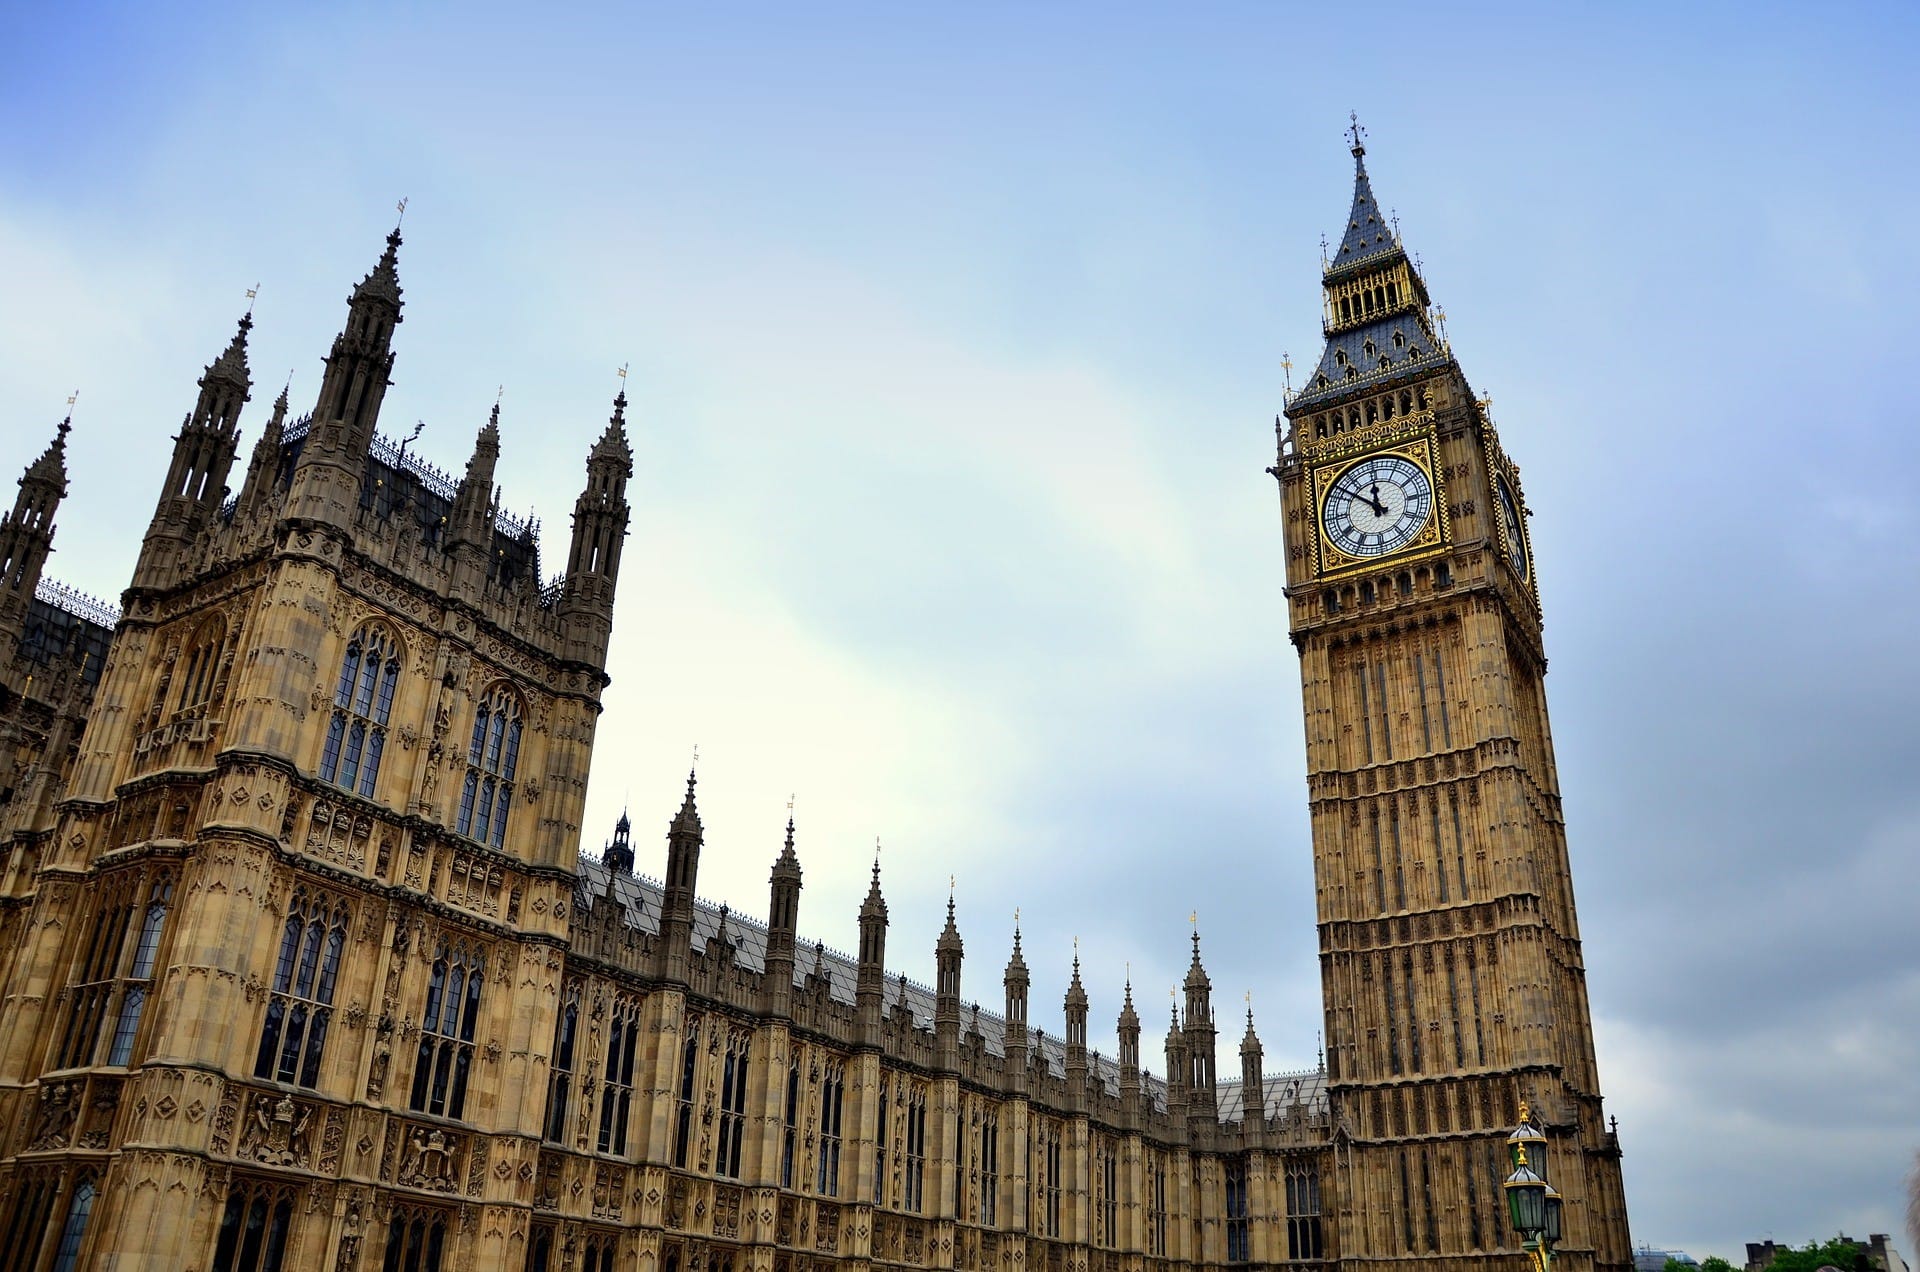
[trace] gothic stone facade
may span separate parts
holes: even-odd
[[[250,320],[203,375],[118,615],[42,584],[67,430],[28,472],[0,538],[7,769],[0,839],[0,1265],[29,1272],[75,1268],[783,1272],[882,1266],[1127,1272],[1240,1264],[1521,1265],[1501,1217],[1493,1152],[1524,1095],[1549,1112],[1580,1267],[1627,1265],[1614,1141],[1602,1132],[1543,713],[1533,592],[1498,521],[1439,506],[1378,569],[1315,555],[1324,475],[1362,436],[1397,448],[1457,501],[1471,482],[1515,481],[1451,361],[1429,336],[1403,369],[1318,387],[1293,399],[1281,456],[1295,622],[1305,670],[1330,1050],[1325,1071],[1267,1076],[1249,1017],[1238,1081],[1215,1074],[1216,1023],[1197,939],[1159,1080],[1144,1073],[1131,993],[1120,1011],[1118,1058],[1088,1052],[1088,999],[1074,967],[1059,1035],[1034,1028],[1017,933],[998,1014],[962,1007],[962,943],[950,905],[931,988],[886,973],[887,911],[876,868],[853,957],[799,939],[800,868],[791,823],[773,866],[765,924],[696,899],[702,833],[693,781],[668,831],[663,881],[637,875],[629,824],[586,857],[580,821],[627,521],[624,395],[589,455],[564,569],[543,585],[536,529],[502,514],[492,484],[500,446],[497,408],[456,481],[375,432],[401,310],[396,234],[351,299],[312,414],[290,422],[282,393],[231,499]],[[1434,883],[1458,863],[1404,811],[1391,885],[1352,830],[1404,791],[1473,827],[1466,880]],[[1450,650],[1456,722],[1415,739],[1408,723],[1419,639]],[[1417,395],[1418,438],[1324,424],[1388,382]],[[1352,749],[1375,699],[1347,701],[1378,667],[1393,695],[1375,752]]]

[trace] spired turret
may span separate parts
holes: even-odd
[[[635,855],[630,842],[631,822],[624,809],[616,824],[613,837],[603,851],[602,861],[610,872],[631,875],[634,867]]]
[[[856,1003],[863,1037],[870,1042],[878,1041],[885,984],[885,951],[888,910],[880,886],[880,867],[877,845],[869,891],[859,911],[859,950],[856,986]]]
[[[55,529],[53,517],[68,488],[65,452],[72,421],[70,415],[57,426],[55,438],[19,479],[15,505],[0,523],[0,666],[11,660],[24,634],[28,612],[49,555]]]
[[[1192,958],[1185,981],[1185,1039],[1190,1063],[1191,1111],[1194,1115],[1212,1118],[1217,1104],[1217,1085],[1215,1067],[1216,1030],[1210,999],[1211,982],[1201,962],[1197,928],[1192,935]]]
[[[692,933],[699,861],[704,835],[695,800],[696,776],[690,769],[682,805],[669,827],[667,863],[660,930],[668,980],[686,984]]]
[[[164,586],[178,577],[188,550],[197,544],[219,511],[227,493],[226,480],[238,448],[240,410],[250,396],[251,381],[247,362],[247,341],[253,318],[244,314],[228,347],[206,368],[199,382],[198,399],[176,436],[168,472],[138,558],[132,583],[135,588]]]
[[[454,592],[470,600],[479,597],[487,579],[493,547],[493,527],[497,508],[494,479],[500,451],[499,406],[497,402],[476,437],[474,448],[448,514],[447,541],[453,559],[452,570]]]
[[[394,363],[392,336],[402,317],[401,289],[397,277],[397,250],[402,241],[397,227],[386,239],[386,248],[378,262],[350,295],[347,323],[336,337],[327,359],[309,433],[302,448],[286,504],[286,515],[296,520],[330,525],[344,531],[351,525],[380,411]]]
[[[623,545],[631,515],[625,496],[626,483],[633,476],[633,453],[623,424],[627,399],[623,389],[616,397],[607,428],[591,450],[587,462],[588,483],[576,501],[562,606],[570,631],[570,653],[597,667],[605,664],[611,629],[613,601]]]
[[[272,413],[252,451],[236,510],[236,520],[251,521],[271,507],[280,464],[289,399],[289,388],[284,387],[273,403]]]
[[[803,883],[802,871],[795,848],[795,825],[790,811],[783,846],[769,875],[770,900],[766,958],[767,964],[766,992],[770,1009],[784,1011],[791,1002],[795,964],[798,902]]]

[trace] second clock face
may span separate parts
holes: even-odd
[[[1323,526],[1333,546],[1351,557],[1380,557],[1406,546],[1422,531],[1433,511],[1433,488],[1427,473],[1415,462],[1401,455],[1378,455],[1362,460],[1343,471],[1328,488],[1323,507]]]
[[[1528,576],[1528,563],[1524,530],[1521,520],[1519,504],[1504,475],[1497,475],[1496,486],[1504,532],[1510,556],[1516,571],[1523,580]]]

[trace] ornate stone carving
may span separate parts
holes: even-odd
[[[79,1083],[70,1082],[46,1085],[41,1088],[36,1116],[28,1144],[29,1151],[40,1151],[67,1147],[78,1110]]]
[[[240,1155],[271,1165],[306,1167],[310,1160],[305,1130],[313,1115],[313,1109],[299,1107],[290,1096],[283,1094],[277,1099],[263,1094],[253,1098],[247,1123],[243,1128]]]
[[[459,1138],[449,1136],[438,1127],[416,1128],[409,1133],[407,1147],[398,1175],[398,1182],[412,1186],[446,1192],[453,1192],[456,1188],[454,1155],[459,1146]]]

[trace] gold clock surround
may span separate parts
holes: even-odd
[[[1451,530],[1444,484],[1435,456],[1433,434],[1423,430],[1400,436],[1398,440],[1320,463],[1312,471],[1313,514],[1317,575],[1331,577],[1429,557],[1448,550],[1451,543]],[[1324,523],[1325,499],[1336,480],[1355,464],[1380,456],[1394,456],[1406,459],[1422,471],[1432,489],[1433,510],[1420,530],[1404,547],[1385,555],[1353,557],[1339,548],[1328,535]]]

